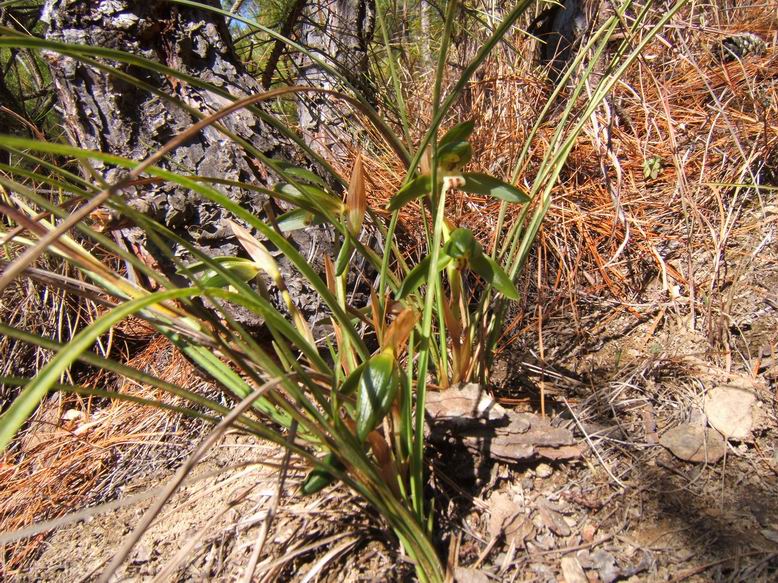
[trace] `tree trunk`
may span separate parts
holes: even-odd
[[[550,65],[550,78],[555,82],[561,76],[567,65],[572,59],[580,41],[588,26],[592,15],[590,13],[597,2],[582,0],[564,0],[563,5],[552,7],[547,26],[538,36],[545,43],[542,50],[542,61],[544,65]]]
[[[431,9],[427,0],[421,0],[419,4],[420,16],[420,46],[422,71],[426,74],[432,71],[431,43],[430,14]]]
[[[224,18],[213,12],[159,0],[46,0],[43,16],[50,26],[46,37],[57,41],[108,47],[136,54],[208,82],[238,97],[261,92],[258,82],[247,73],[235,55]],[[190,113],[153,94],[70,57],[57,54],[49,55],[65,129],[74,145],[141,160],[196,121]],[[227,211],[194,193],[171,184],[155,182],[126,195],[130,202],[212,257],[244,254],[225,223]],[[164,167],[200,175],[267,185],[274,180],[265,167],[215,129],[209,127],[168,155]],[[221,121],[229,130],[248,141],[268,157],[291,160],[295,149],[285,137],[244,109]],[[138,67],[113,63],[125,72],[203,112],[213,113],[228,103],[222,96]],[[295,232],[294,240],[302,250],[315,247],[314,266],[332,249],[332,232],[321,227]],[[139,228],[121,231],[129,248],[147,249],[169,277],[174,274],[171,263],[151,245]],[[266,196],[240,188],[218,187],[246,209],[261,215]],[[319,307],[315,297],[302,281],[286,281],[297,302],[311,313]],[[109,181],[120,170],[97,165]],[[202,0],[218,7],[218,0]],[[173,249],[177,254],[187,256],[181,249]]]
[[[372,38],[375,21],[375,0],[311,0],[303,11],[303,23],[300,30],[300,42],[329,65],[343,74],[351,86],[368,98],[373,94],[368,71],[368,45]],[[344,103],[335,101],[332,96],[311,94],[300,97],[298,109],[299,123],[306,141],[313,150],[329,160],[342,161],[347,153],[349,145],[354,141]],[[300,61],[300,73],[296,83],[329,89],[342,89],[342,82],[306,56]]]

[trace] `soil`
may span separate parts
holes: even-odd
[[[364,516],[365,509],[357,506],[345,492],[330,492],[324,497],[300,498],[293,495],[306,471],[293,460],[288,464],[280,499],[276,499],[279,492],[279,468],[283,463],[283,452],[277,447],[255,442],[251,437],[235,433],[225,437],[197,467],[134,547],[128,559],[111,579],[118,581],[167,581],[238,580],[243,577],[251,555],[270,513],[272,526],[265,544],[267,552],[254,571],[255,580],[271,580],[287,571],[303,576],[312,567],[308,560],[341,544],[344,552],[359,546],[361,554],[344,557],[350,565],[348,581],[358,581],[366,573],[382,574],[379,580],[391,580],[398,571],[410,572],[410,565],[397,567],[386,556],[395,553],[376,538]],[[172,472],[130,481],[121,496],[130,501],[115,510],[95,513],[86,519],[60,529],[48,539],[45,549],[32,567],[15,579],[19,581],[95,581],[123,541],[132,531]]]

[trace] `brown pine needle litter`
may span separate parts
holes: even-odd
[[[732,215],[742,205],[759,210],[765,190],[733,188],[732,184],[775,184],[778,174],[778,53],[774,41],[763,54],[723,64],[714,57],[713,46],[727,36],[744,29],[771,39],[778,25],[774,6],[763,5],[725,13],[737,23],[704,30],[668,28],[663,39],[655,41],[621,81],[596,117],[600,135],[594,136],[591,123],[578,140],[555,189],[551,209],[542,225],[528,273],[542,269],[555,305],[570,306],[584,296],[602,296],[631,303],[652,279],[659,276],[669,295],[675,286],[710,285],[700,274],[690,274],[681,258],[715,253],[731,225]],[[533,42],[519,36],[511,41],[520,54],[496,51],[468,87],[449,123],[475,118],[474,158],[467,170],[489,172],[509,181],[525,139],[539,114],[549,90],[525,55],[533,52]],[[494,199],[458,192],[447,198],[448,216],[457,226],[469,227],[487,246],[493,239],[499,205]],[[388,158],[364,158],[372,208],[382,209],[401,183],[405,170]],[[526,188],[533,180],[533,169],[545,155],[546,137],[556,129],[554,113],[542,126],[528,162],[520,171],[516,185]],[[431,94],[430,88],[422,84],[408,92],[419,132],[429,123],[429,106],[418,99]],[[517,314],[518,322],[506,323],[506,331],[533,329],[533,276],[526,279],[530,294]],[[419,202],[405,206],[400,217],[407,233],[425,232]],[[425,240],[410,239],[407,254],[423,255]],[[513,204],[508,210],[507,230],[522,208]],[[657,175],[646,174],[647,163],[657,160]]]
[[[46,400],[27,428],[19,437],[19,452],[7,453],[0,467],[0,482],[3,495],[0,501],[0,532],[9,532],[36,522],[56,518],[82,507],[111,499],[122,493],[124,485],[132,478],[145,473],[152,474],[165,467],[173,466],[191,450],[191,444],[203,426],[179,415],[139,404],[115,400],[101,403],[99,399],[56,394]],[[203,391],[203,381],[195,372],[191,364],[162,337],[151,337],[142,351],[127,360],[127,364],[188,388]],[[46,535],[40,534],[34,537],[6,545],[3,550],[0,572],[11,573],[28,564]],[[138,397],[161,400],[169,404],[176,404],[173,398],[156,389],[126,382],[115,390]],[[111,379],[94,379],[94,387],[111,387]]]
[[[534,306],[541,293],[547,302],[542,315],[549,322],[563,314],[568,326],[580,327],[577,310],[592,297],[612,301],[613,308],[589,334],[594,335],[624,310],[641,318],[640,296],[650,284],[657,284],[667,299],[680,292],[694,303],[704,291],[713,307],[722,296],[720,267],[731,240],[743,237],[776,218],[765,212],[768,197],[765,191],[730,186],[757,182],[775,187],[778,180],[778,53],[775,36],[778,25],[774,5],[767,4],[718,12],[714,25],[690,21],[666,31],[631,68],[594,121],[580,137],[565,168],[520,288],[522,298],[510,321],[505,323],[504,344],[538,330]],[[117,496],[130,477],[179,461],[202,426],[173,414],[122,401],[106,402],[56,394],[48,399],[18,441],[18,448],[0,460],[0,531],[8,532]],[[536,42],[520,34],[511,40],[518,54],[506,48],[494,54],[472,82],[449,123],[475,118],[474,159],[469,170],[488,172],[507,180],[549,90],[538,70],[524,56],[534,52]],[[203,383],[183,357],[161,338],[148,338],[143,349],[127,359],[129,365],[201,392]],[[448,199],[449,215],[457,225],[470,227],[487,247],[493,239],[499,204],[486,198],[458,193]],[[371,208],[381,213],[403,179],[403,168],[388,154],[362,152]],[[710,45],[737,31],[755,32],[768,42],[765,54],[723,64],[714,58]],[[15,573],[31,563],[46,535],[42,534],[3,547],[0,573]],[[402,212],[403,235],[409,255],[424,253],[423,226],[419,204],[407,205]],[[541,128],[528,163],[520,171],[517,186],[529,185],[555,123],[553,115]],[[429,120],[428,87],[421,83],[407,92],[417,135]],[[173,401],[151,388],[126,384],[116,389],[139,396]],[[695,306],[713,335],[716,328],[716,313]],[[507,225],[518,218],[519,207],[509,209]],[[342,174],[349,175],[352,160],[344,160]],[[694,268],[703,258],[706,268],[700,273]],[[98,378],[93,385],[104,386],[110,379]],[[544,289],[537,286],[538,270]]]

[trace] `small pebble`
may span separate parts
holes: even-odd
[[[573,556],[566,556],[560,560],[560,565],[565,583],[588,583],[585,573],[579,562]]]
[[[540,463],[535,469],[536,474],[538,478],[544,479],[550,477],[553,473],[553,468],[549,465],[544,463]]]
[[[80,420],[84,418],[84,412],[74,409],[66,410],[62,416],[62,421],[75,421]]]
[[[583,539],[587,544],[593,541],[597,530],[595,526],[591,524],[585,524],[581,531],[581,535]]]

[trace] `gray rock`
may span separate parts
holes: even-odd
[[[728,439],[743,440],[750,438],[753,421],[753,409],[756,399],[754,393],[746,389],[728,386],[721,386],[709,391],[705,401],[705,411],[710,425],[716,429]]]
[[[711,429],[706,429],[686,424],[682,424],[664,433],[658,442],[677,457],[685,461],[700,463],[698,462],[717,463],[725,454],[725,442],[719,433]]]

